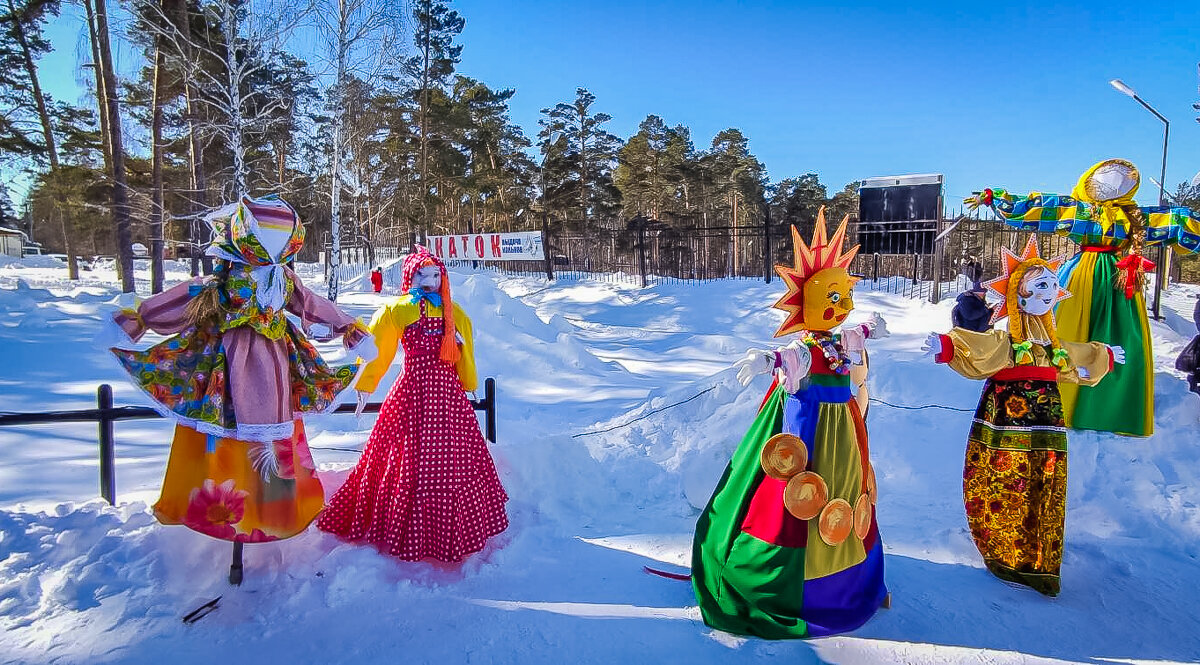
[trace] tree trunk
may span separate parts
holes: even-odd
[[[13,32],[21,50],[23,63],[30,81],[30,85],[42,130],[52,175],[60,168],[55,137],[45,101],[45,97],[41,89],[37,68],[25,32],[25,27],[20,18],[12,0],[6,1],[13,21]],[[73,245],[72,233],[68,231],[64,214],[59,209],[59,218],[64,236],[65,251],[68,258],[68,279],[78,280],[78,265]],[[59,208],[57,201],[54,207]],[[31,237],[33,231],[31,226]]]
[[[184,88],[186,111],[188,126],[188,143],[190,167],[190,186],[193,194],[189,199],[188,209],[190,213],[188,232],[190,264],[190,274],[194,277],[200,274],[203,261],[205,274],[211,272],[210,267],[211,263],[207,258],[201,259],[201,223],[199,216],[208,208],[206,175],[203,163],[203,153],[198,129],[199,121],[196,101],[197,93],[194,81],[189,73],[184,82]],[[181,55],[189,61],[194,57],[190,35],[190,16],[186,0],[171,0],[174,16],[174,24],[176,31],[185,32],[180,40],[183,51]]]
[[[242,76],[242,64],[238,60],[236,51],[240,28],[237,14],[234,10],[234,5],[237,0],[224,0],[222,4],[223,10],[222,27],[226,50],[227,87],[229,122],[229,146],[233,159],[233,192],[235,200],[240,200],[242,196],[248,193],[243,135],[242,98],[240,87]]]
[[[151,238],[151,294],[157,294],[163,290],[164,282],[163,267],[164,235],[163,231],[164,219],[163,149],[162,131],[163,125],[162,99],[164,83],[164,55],[161,35],[155,35],[155,44],[153,92],[151,117],[152,143],[152,196],[150,216]]]
[[[101,98],[108,115],[108,134],[111,153],[112,203],[118,261],[121,273],[122,291],[129,293],[135,291],[132,249],[131,227],[119,102],[117,91],[117,80],[113,67],[107,15],[106,0],[85,0],[85,2],[94,2],[95,24],[95,33],[100,60],[98,64],[102,71],[103,86],[101,91]]]
[[[343,117],[342,110],[347,73],[347,61],[349,44],[347,42],[348,22],[349,18],[345,0],[339,0],[339,7],[337,45],[337,77],[335,85],[336,94],[339,98],[335,100],[332,132],[331,181],[331,229],[330,233],[331,243],[327,261],[329,278],[327,286],[327,296],[330,301],[336,302],[339,288],[338,268],[340,263],[341,218],[340,220],[342,143]]]
[[[428,182],[428,108],[430,61],[431,56],[432,10],[431,3],[426,2],[426,18],[428,22],[425,28],[424,40],[422,45],[423,57],[422,84],[421,90],[420,117],[421,186],[422,204],[422,226],[424,231],[427,236],[430,230],[429,209],[429,202],[430,194]]]

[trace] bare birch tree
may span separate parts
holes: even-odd
[[[199,159],[194,154],[199,149],[197,133],[223,141],[229,152],[227,199],[235,199],[250,192],[247,150],[254,140],[268,132],[281,111],[290,108],[289,92],[278,87],[256,85],[270,66],[272,57],[285,51],[287,42],[310,14],[312,5],[288,0],[217,0],[201,5],[200,34],[195,34],[179,17],[188,13],[178,2],[162,3],[157,0],[138,0],[143,11],[161,17],[151,25],[174,60],[172,66],[178,71],[186,86],[192,135],[190,140],[194,163]],[[193,181],[201,179],[194,171]]]
[[[330,154],[331,243],[328,259],[328,298],[336,302],[339,286],[340,247],[342,234],[341,211],[345,149],[354,142],[348,142],[345,110],[348,88],[352,80],[357,80],[369,89],[375,77],[398,66],[404,15],[399,11],[400,4],[390,0],[325,0],[317,15],[326,53],[332,69],[332,78],[328,94],[328,103],[331,111]]]

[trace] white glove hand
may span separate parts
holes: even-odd
[[[874,312],[871,319],[868,323],[870,330],[869,338],[874,339],[879,339],[890,335],[884,319],[878,312]]]
[[[309,325],[308,334],[315,339],[322,341],[328,341],[332,335],[331,329],[326,325],[319,323],[313,323]]]
[[[370,393],[363,391],[357,391],[357,405],[355,411],[355,417],[361,417],[368,402]]]
[[[942,346],[941,335],[934,333],[930,333],[926,339],[922,348],[925,356],[930,356],[935,357],[942,353]]]
[[[477,402],[479,401],[476,391],[472,390],[473,391],[468,391],[469,396],[472,401]]]
[[[1078,375],[1080,379],[1085,379],[1085,380],[1090,378],[1090,372],[1084,367],[1080,366],[1076,368]]]
[[[1113,356],[1113,360],[1115,364],[1124,364],[1126,360],[1126,356],[1125,351],[1122,346],[1116,345],[1109,345],[1108,347]]]
[[[744,356],[732,365],[737,369],[737,378],[742,386],[747,386],[756,375],[769,373],[774,368],[775,357],[773,352],[760,349],[749,349]]]

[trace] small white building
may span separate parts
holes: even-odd
[[[20,258],[23,256],[23,248],[26,243],[26,234],[18,230],[0,227],[0,255],[5,255]]]

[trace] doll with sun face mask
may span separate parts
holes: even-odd
[[[883,332],[880,319],[836,332],[853,309],[852,286],[856,280],[847,271],[858,247],[843,253],[846,219],[831,238],[827,237],[823,209],[819,214],[812,243],[807,245],[793,227],[795,267],[775,266],[788,291],[774,306],[788,314],[775,336],[798,335],[796,340],[778,350],[752,350],[737,364],[743,385],[756,374],[773,373],[778,377],[697,524],[692,555],[692,582],[705,623],[721,630],[773,639],[817,637],[854,630],[867,621],[886,600],[882,546],[875,518],[876,489],[863,414],[851,393],[851,367],[864,351],[864,340]]]
[[[328,503],[317,527],[351,541],[369,543],[403,560],[435,559],[454,563],[483,548],[488,538],[504,531],[508,524],[504,506],[507,498],[465,392],[476,390],[472,324],[462,309],[451,301],[449,280],[441,261],[420,246],[402,264],[402,297],[376,312],[369,326],[378,347],[378,357],[362,370],[356,384],[361,408],[389,368],[399,346],[404,350],[403,370],[387,394],[359,462]]]
[[[1053,309],[1058,300],[1071,295],[1060,287],[1056,272],[1063,259],[1042,260],[1038,255],[1036,238],[1031,236],[1020,257],[1003,249],[1004,274],[986,286],[1002,299],[993,312],[992,323],[1008,316],[1008,330],[994,329],[980,333],[956,327],[944,335],[930,334],[925,350],[966,378],[987,380],[969,432],[963,477],[964,499],[970,531],[989,571],[1004,580],[1020,583],[1052,597],[1060,591],[1059,570],[1062,559],[1067,475],[1067,436],[1059,384],[1095,386],[1111,371],[1114,362],[1124,362],[1124,349],[1099,342],[1074,343],[1058,339]]]

